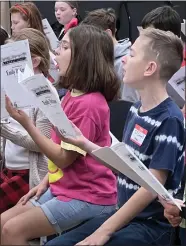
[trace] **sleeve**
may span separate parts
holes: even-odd
[[[75,119],[72,119],[72,121],[81,131],[84,136],[92,142],[95,142],[96,139],[99,135],[99,130],[96,124],[93,120],[86,116],[82,116]],[[61,143],[61,147],[65,149],[66,150],[70,150],[75,151],[84,156],[86,155],[86,152],[79,148],[71,144],[70,144],[63,142]]]
[[[40,150],[39,148],[26,131],[26,133],[18,130],[11,127],[7,124],[3,124],[1,127],[1,136],[9,140],[13,143],[31,151],[36,152],[40,152]],[[38,108],[35,112],[35,116],[36,120],[35,123],[36,127],[40,130],[42,134],[49,138],[50,138],[52,125],[51,124],[49,121]]]
[[[159,128],[156,132],[154,137],[152,141],[154,151],[153,152],[152,159],[150,163],[149,168],[154,169],[162,169],[167,170],[173,173],[174,173],[175,169],[179,168],[180,172],[181,173],[182,173],[184,165],[184,155],[185,145],[184,126],[182,122],[176,118],[169,118],[163,122]]]

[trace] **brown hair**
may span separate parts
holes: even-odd
[[[93,11],[89,12],[82,22],[82,24],[85,24],[97,26],[99,28],[105,31],[105,30],[110,29],[112,33],[113,36],[115,36],[116,28],[116,17],[114,9],[110,8],[109,9],[105,9],[101,8],[103,9],[97,9]]]
[[[176,35],[169,31],[166,32],[158,29],[152,28],[146,28],[148,29],[144,29],[140,32],[140,36],[143,36],[149,39],[148,46],[148,52],[144,55],[148,57],[151,56],[156,57],[157,64],[159,65],[159,71],[160,79],[167,82],[180,68],[183,60],[183,44],[181,40]]]
[[[94,26],[88,25],[80,25],[68,31],[71,47],[71,61],[66,73],[66,74],[62,80],[62,87],[69,89],[76,89],[86,93],[98,92],[102,93],[105,97],[107,101],[111,101],[118,96],[118,92],[120,87],[120,83],[115,72],[114,67],[114,49],[112,40],[110,36],[105,32],[98,28]]]
[[[34,57],[40,57],[41,60],[38,68],[46,77],[48,76],[48,72],[50,65],[50,61],[49,48],[47,40],[44,34],[37,30],[32,28],[26,28],[12,35],[11,40],[13,41],[17,41],[29,39],[28,40],[30,48],[31,56]]]
[[[40,13],[38,9],[34,3],[30,2],[25,2],[27,3],[22,3],[16,4],[10,8],[10,13],[20,13],[24,21],[28,21],[30,28],[33,28],[38,30],[43,33],[44,33],[42,22],[42,18]]]
[[[73,10],[75,7],[78,11],[78,2],[76,1],[62,1],[60,2],[64,2],[68,4]]]
[[[0,28],[0,45],[4,45],[6,40],[7,38],[8,40],[8,35],[6,31],[2,28]]]

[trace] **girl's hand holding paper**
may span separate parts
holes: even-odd
[[[75,125],[71,120],[70,123],[71,123],[76,135],[76,137],[75,138],[71,137],[65,138],[67,137],[64,137],[62,132],[61,132],[55,127],[56,134],[60,137],[63,142],[69,143],[73,145],[77,146],[81,148],[83,148],[87,141],[87,140],[83,135],[79,128],[75,126]]]
[[[16,109],[17,108],[13,107],[13,105],[8,97],[7,96],[5,97],[6,109],[10,116],[20,123],[21,125],[25,126],[29,124],[30,123],[32,123],[30,119],[24,111]]]

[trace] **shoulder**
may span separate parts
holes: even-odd
[[[161,122],[162,127],[165,126],[166,126],[166,129],[168,132],[171,127],[172,129],[170,130],[174,131],[179,127],[183,132],[184,130],[184,118],[182,113],[180,109],[174,101],[170,100],[167,104],[166,110],[159,115],[160,120],[162,123]]]
[[[71,110],[75,111],[73,112],[78,112],[78,114],[82,114],[89,117],[92,114],[97,112],[98,113],[109,112],[109,109],[107,101],[101,93],[95,92],[96,93],[91,93],[85,94],[75,97],[73,97],[68,94],[67,97],[68,97],[67,100],[69,100],[69,105],[71,105]]]

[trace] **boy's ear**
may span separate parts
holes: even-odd
[[[144,76],[148,76],[146,77],[151,76],[157,71],[157,63],[153,61],[152,61],[148,62],[148,63],[145,70],[144,75]]]

